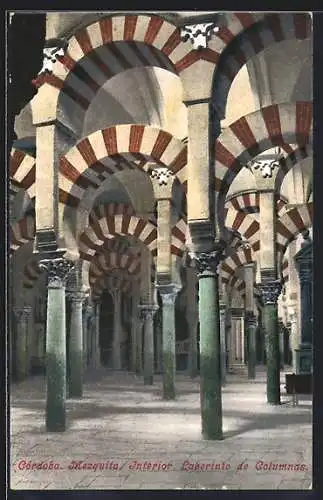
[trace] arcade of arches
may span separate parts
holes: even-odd
[[[267,402],[280,405],[280,369],[288,364],[296,372],[312,372],[312,352],[312,21],[310,13],[238,12],[190,13],[47,13],[43,68],[33,80],[38,92],[14,120],[16,137],[10,154],[10,302],[11,306],[10,355],[12,381],[19,382],[34,373],[47,373],[46,427],[52,432],[66,429],[65,398],[82,396],[83,377],[88,370],[127,370],[142,376],[142,384],[153,385],[155,372],[163,376],[162,398],[176,398],[176,372],[183,371],[190,377],[200,376],[202,435],[209,440],[223,438],[221,390],[228,373],[240,373],[243,378],[256,379],[258,365],[265,365],[267,373]]]

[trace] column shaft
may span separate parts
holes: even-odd
[[[226,381],[226,334],[225,330],[226,326],[226,311],[225,304],[220,304],[220,336],[221,358],[221,377],[222,385],[224,385]]]
[[[248,363],[248,379],[255,379],[256,375],[256,319],[253,313],[247,310],[245,318],[246,335],[247,341]]]
[[[189,267],[188,266],[186,270],[187,276],[187,297],[186,312],[188,328],[189,342],[188,365],[188,372],[190,377],[193,378],[197,376],[198,372],[198,354],[197,331],[198,318],[197,299],[197,276],[196,269]]]
[[[162,336],[163,358],[163,399],[175,399],[175,385],[176,363],[176,356],[175,345],[176,341],[175,318],[175,301],[179,289],[173,286],[159,288],[162,301]]]
[[[154,365],[154,315],[157,308],[158,307],[145,305],[141,305],[140,309],[143,320],[144,342],[144,385],[153,385]]]
[[[114,329],[112,349],[112,365],[114,370],[122,370],[121,351],[121,294],[120,290],[115,290],[113,295],[114,297]]]
[[[21,309],[15,309],[16,323],[16,377],[17,381],[23,380],[28,376],[29,370],[28,340],[28,336],[29,324],[28,320],[31,310],[29,307],[25,307]]]
[[[46,336],[46,380],[47,384],[46,401],[46,430],[55,432],[64,431],[66,427],[66,413],[65,409],[66,391],[66,320],[65,297],[65,284],[67,276],[73,267],[72,263],[59,257],[52,259],[45,259],[40,261],[40,265],[48,271],[47,319]],[[63,252],[56,252],[60,255]]]
[[[277,304],[266,304],[263,309],[263,318],[265,330],[266,353],[267,361],[267,402],[273,404],[280,404],[280,359],[279,342],[278,317]]]
[[[77,398],[82,397],[83,389],[83,332],[82,301],[82,297],[75,294],[71,296],[71,314],[69,348],[69,356],[70,370],[68,383],[69,393],[69,397],[73,398],[73,397]]]
[[[200,367],[201,401],[202,433],[206,439],[222,439],[222,411],[221,388],[221,356],[220,333],[219,302],[217,276],[209,270],[206,270],[199,274],[199,307],[200,329]]]

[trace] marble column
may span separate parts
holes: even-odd
[[[94,313],[92,325],[92,331],[91,354],[91,367],[95,370],[99,370],[101,366],[101,362],[100,339],[100,313],[101,305],[99,299],[93,302]]]
[[[219,305],[220,321],[220,336],[221,358],[221,379],[222,385],[225,385],[226,379],[226,330],[225,332],[226,326],[226,304],[220,301]]]
[[[163,359],[163,398],[167,400],[174,399],[176,394],[175,389],[176,361],[176,351],[175,347],[176,343],[175,314],[175,303],[177,295],[180,289],[180,287],[174,284],[170,284],[168,285],[157,285],[159,290],[162,302],[162,337]]]
[[[112,364],[113,370],[122,370],[121,347],[121,336],[122,332],[121,313],[121,290],[116,289],[113,291],[114,307],[114,323],[113,321],[114,328],[113,332],[112,353]]]
[[[82,397],[83,391],[83,328],[82,306],[84,298],[81,292],[74,291],[67,293],[70,299],[71,311],[70,327],[69,350],[69,364],[70,366],[68,384],[68,394],[70,398],[78,398]]]
[[[297,373],[296,372],[296,351],[298,347],[299,343],[298,321],[296,310],[296,306],[289,307],[290,330],[290,345],[292,353],[292,366],[293,372]]]
[[[144,368],[143,372],[144,376],[144,385],[153,385],[154,365],[154,316],[159,306],[152,304],[143,304],[138,306],[143,323],[144,341]]]
[[[163,369],[163,363],[162,359],[163,357],[162,340],[162,312],[159,310],[156,314],[155,332],[156,340],[156,369],[157,373],[162,373]]]
[[[266,353],[267,363],[267,402],[271,404],[280,405],[280,359],[279,340],[278,317],[278,308],[277,303],[279,295],[281,291],[281,284],[280,280],[264,281],[258,286],[262,297],[263,307],[262,315],[265,332]]]
[[[197,289],[197,273],[196,269],[191,267],[186,267],[187,281],[187,296],[186,313],[188,328],[189,342],[188,365],[188,372],[190,377],[193,378],[197,376],[198,372],[198,347],[197,336],[198,314]]]
[[[66,322],[65,299],[65,291],[66,279],[74,264],[60,257],[40,260],[40,266],[44,268],[48,271],[47,321],[46,334],[46,380],[47,384],[46,401],[46,430],[49,432],[56,432],[65,431],[66,427],[66,411],[65,407],[66,395]]]
[[[313,274],[312,269],[313,265],[312,248],[312,243],[307,234],[304,237],[305,241],[302,245],[301,249],[295,257],[296,266],[299,275],[300,291],[300,304],[301,326],[300,345],[297,354],[298,359],[297,364],[297,371],[300,373],[312,373],[312,359],[313,325],[313,301],[312,297],[313,293]]]
[[[278,320],[279,337],[279,341],[280,359],[280,368],[281,370],[284,369],[284,343],[285,327],[281,317]]]
[[[134,289],[132,297],[132,310],[131,333],[131,371],[135,373],[138,371],[137,362],[138,364],[138,356],[137,352],[138,348],[138,332],[140,321],[138,315],[139,296],[136,289],[135,291]]]
[[[89,340],[89,327],[88,329],[89,321],[89,317],[92,312],[92,308],[89,303],[89,298],[87,298],[83,301],[82,314],[82,320],[83,342],[83,372],[87,371],[88,363]]]
[[[247,349],[248,378],[253,380],[256,376],[256,328],[257,324],[254,312],[255,305],[254,296],[255,267],[255,261],[244,265],[244,276],[246,289],[245,298],[245,326]]]
[[[245,316],[245,326],[247,333],[247,346],[248,358],[247,362],[248,366],[248,379],[256,379],[256,334],[257,322],[255,314],[251,311],[246,311]]]
[[[199,309],[200,331],[200,394],[201,406],[202,434],[205,439],[217,440],[223,438],[222,421],[222,401],[221,378],[221,352],[219,298],[218,281],[217,269],[223,250],[223,245],[217,244],[214,250],[209,252],[195,252],[194,256],[198,270],[199,288]]]
[[[29,352],[28,348],[29,320],[32,310],[32,308],[28,306],[25,306],[21,308],[14,307],[14,312],[16,320],[16,380],[20,381],[28,377],[29,371]]]

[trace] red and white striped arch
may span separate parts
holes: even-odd
[[[221,264],[221,270],[222,280],[224,283],[228,283],[238,267],[242,266],[245,264],[250,263],[255,261],[255,257],[253,252],[251,248],[240,248],[237,252],[231,255],[224,260]]]
[[[243,300],[245,296],[245,281],[241,279],[234,275],[233,274],[230,280],[227,284],[232,291],[236,291],[241,297]]]
[[[81,141],[59,160],[59,197],[60,203],[74,206],[78,205],[88,187],[98,188],[107,176],[126,168],[148,170],[148,162],[154,162],[171,169],[186,190],[187,174],[186,170],[187,158],[187,145],[164,130],[146,125],[128,125],[119,125],[96,131]]]
[[[313,222],[313,203],[311,202],[292,208],[284,213],[277,221],[276,225],[277,239],[277,251],[283,256],[289,243],[296,238],[299,233],[311,227]]]
[[[286,175],[291,169],[295,165],[299,162],[311,156],[312,156],[312,149],[311,145],[301,146],[284,144],[283,148],[288,155],[280,160],[280,167],[275,180],[275,189],[277,193],[279,193],[284,179]]]
[[[218,33],[212,36],[210,47],[198,51],[194,50],[190,42],[182,42],[180,32],[180,28],[156,15],[138,15],[134,14],[107,16],[78,31],[70,38],[67,51],[54,65],[52,74],[45,73],[39,76],[34,82],[38,87],[46,82],[59,90],[62,96],[77,103],[84,112],[88,109],[90,103],[98,91],[106,81],[122,71],[138,66],[157,66],[177,74],[188,68],[198,60],[202,59],[216,65],[222,52],[227,46],[239,33],[264,17],[262,13],[239,13],[226,14],[226,25],[221,27]]]
[[[289,280],[289,262],[287,258],[284,258],[282,263],[282,267],[281,267],[283,283],[285,283],[286,284]]]
[[[12,148],[10,156],[9,173],[10,171],[10,182],[12,185],[14,192],[14,186],[17,186],[19,188],[23,188],[28,194],[32,200],[35,196],[35,183],[36,161],[34,157],[24,152],[14,148]]]
[[[131,254],[123,253],[123,254],[112,252],[107,253],[102,253],[97,256],[91,263],[89,271],[89,282],[92,287],[97,280],[102,278],[112,270],[114,269],[116,270],[120,269],[125,270],[131,275],[137,276],[140,272],[140,259]]]
[[[225,202],[225,221],[229,210],[242,211],[250,214],[259,212],[259,192],[255,191],[256,192],[252,192],[239,194],[231,198]],[[277,211],[278,215],[282,211],[286,204],[286,201],[280,198],[276,201]]]
[[[216,189],[219,193],[218,198],[218,211],[220,219],[224,217],[224,205],[227,192],[234,179],[241,169],[251,160],[266,150],[286,144],[296,144],[300,146],[305,146],[311,142],[312,126],[312,102],[291,102],[271,105],[240,118],[225,129],[218,138],[215,145],[216,171]]]
[[[311,36],[312,28],[311,18],[309,13],[285,13],[265,14],[258,24],[252,23],[250,27],[246,26],[246,29],[240,33],[239,38],[234,41],[221,56],[219,60],[214,78],[212,98],[215,104],[218,113],[221,119],[225,117],[225,111],[228,94],[233,81],[244,64],[260,52],[275,43],[293,39],[298,40],[303,40]]]
[[[137,217],[124,214],[120,215],[110,215],[106,213],[100,217],[90,216],[89,226],[81,235],[79,241],[79,246],[80,258],[91,262],[94,255],[101,250],[106,240],[118,236],[131,236],[141,241],[151,252],[154,258],[157,254],[157,230],[156,225],[146,220]]]
[[[182,217],[172,228],[171,250],[171,254],[181,257],[186,246],[186,239],[188,227],[187,222]]]
[[[225,225],[226,227],[238,232],[249,242],[254,252],[258,251],[260,247],[259,235],[259,231],[260,225],[258,221],[255,216],[241,211],[239,212],[235,210],[229,210],[226,218]]]
[[[22,246],[27,243],[34,240],[36,227],[35,226],[35,217],[31,215],[27,215],[27,216],[18,221],[14,223],[10,226],[9,236],[10,246],[10,253],[11,255],[16,251]]]

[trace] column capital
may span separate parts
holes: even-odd
[[[215,247],[212,251],[208,252],[190,252],[189,254],[191,258],[195,260],[197,269],[199,274],[200,275],[207,272],[216,273],[218,266],[224,255],[224,243],[220,242],[215,243]]]
[[[139,311],[139,315],[140,319],[145,321],[147,320],[151,320],[154,318],[155,314],[159,308],[160,307],[156,304],[141,304],[137,306]]]
[[[68,275],[74,267],[74,262],[67,260],[61,257],[57,258],[39,260],[39,267],[46,270],[48,274],[48,287],[53,288],[60,288],[65,286]]]
[[[16,317],[19,322],[28,320],[28,319],[30,316],[32,311],[32,307],[30,306],[24,306],[20,308],[19,307],[15,307],[14,306],[13,311]]]
[[[225,312],[226,310],[226,304],[225,302],[220,300],[219,303],[219,308],[220,312]]]
[[[243,318],[244,314],[244,312],[243,308],[237,307],[232,307],[230,310],[232,318],[236,319],[240,319]]]
[[[157,283],[157,288],[160,294],[163,304],[168,305],[174,305],[177,295],[181,289],[181,286],[175,284],[163,285],[158,285]]]
[[[193,45],[193,50],[198,50],[207,48],[208,43],[213,33],[217,33],[220,29],[215,22],[203,22],[205,23],[194,24],[183,26],[181,29],[181,40],[185,42],[189,39]]]
[[[171,169],[170,169],[166,167],[157,165],[152,165],[154,166],[149,167],[149,174],[152,179],[154,179],[159,186],[165,186],[169,184],[172,184],[174,176],[174,174]]]
[[[66,297],[75,303],[82,303],[82,304],[86,302],[87,298],[82,292],[75,290],[66,290]]]
[[[282,288],[282,284],[280,280],[273,280],[275,281],[261,282],[261,283],[257,285],[257,287],[260,292],[261,298],[263,305],[272,305],[277,304],[278,298],[281,292]]]
[[[257,325],[257,319],[255,315],[252,311],[245,311],[245,321],[247,325],[247,326],[256,327]]]

